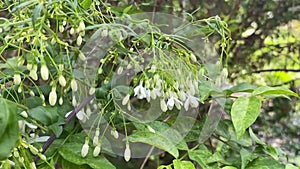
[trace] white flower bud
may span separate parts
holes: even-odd
[[[22,111],[20,114],[22,117],[27,118],[28,116],[27,112],[26,111]]]
[[[36,81],[37,79],[38,81],[38,78],[36,70],[32,69],[31,68],[29,75],[32,79]]]
[[[52,89],[49,95],[49,102],[51,106],[54,106],[56,103],[57,99],[56,88],[54,87],[52,87]]]
[[[131,111],[131,107],[130,102],[128,102],[127,107],[128,110]]]
[[[98,144],[95,148],[93,152],[93,156],[96,157],[98,156],[101,150],[101,144]]]
[[[47,79],[48,81],[49,75],[49,71],[46,65],[47,64],[42,64],[41,69],[41,75],[42,79],[46,81]]]
[[[70,30],[70,34],[73,35],[75,32],[74,28],[72,27]]]
[[[31,162],[30,165],[31,168],[29,169],[36,169],[36,167],[35,162]]]
[[[118,139],[119,137],[118,131],[114,129],[112,130],[111,131],[111,135],[114,136],[115,139]]]
[[[93,139],[93,145],[95,146],[99,144],[99,136],[97,136],[95,135]]]
[[[29,63],[28,62],[26,66],[28,70],[31,70],[33,67],[33,65]]]
[[[130,98],[130,95],[128,94],[123,98],[122,103],[122,105],[126,105],[128,102]]]
[[[44,154],[40,154],[39,156],[41,160],[46,161],[46,156]]]
[[[29,92],[30,96],[35,96],[35,94],[31,89]]]
[[[80,21],[78,29],[79,31],[83,31],[85,28],[85,23],[82,21]]]
[[[77,102],[75,96],[73,96],[72,99],[72,104],[74,107],[77,106]]]
[[[29,145],[29,149],[33,155],[37,155],[38,153],[38,149],[31,145]]]
[[[17,85],[19,85],[21,82],[21,78],[20,74],[14,74],[13,81],[14,79],[14,84]]]
[[[76,92],[78,88],[77,85],[77,83],[75,79],[72,79],[71,82],[71,88],[73,92]]]
[[[91,87],[89,91],[89,94],[92,95],[95,93],[95,88],[93,87]]]
[[[102,33],[101,31],[101,36],[103,37],[107,37],[108,33],[108,30],[107,29],[103,29]]]
[[[63,32],[64,30],[64,26],[63,25],[59,25],[59,32]]]
[[[127,163],[130,159],[131,157],[131,151],[129,145],[130,144],[126,144],[126,147],[124,153],[124,158]]]
[[[76,44],[79,46],[81,45],[82,41],[83,40],[81,36],[79,35],[77,38]]]
[[[124,67],[120,66],[117,71],[118,76],[119,75],[122,74],[123,70],[123,68]]]
[[[45,99],[45,98],[43,94],[41,94],[40,97],[44,103]]]
[[[165,112],[169,109],[168,108],[164,99],[161,99],[160,102],[161,109],[164,113]]]
[[[190,57],[193,62],[197,62],[197,60],[196,56],[192,53],[191,52]]]
[[[17,91],[19,92],[17,93],[21,93],[23,90],[23,89],[21,85],[19,86]]]
[[[82,148],[81,152],[81,156],[84,157],[86,157],[88,153],[89,147],[88,142],[88,138],[87,140],[86,138],[85,143]]]
[[[60,75],[59,78],[59,84],[63,87],[67,86],[66,85],[66,81],[63,75]]]
[[[147,127],[150,132],[155,133],[155,131],[151,126],[147,126]]]
[[[85,55],[81,52],[80,52],[78,56],[82,61],[85,61],[86,59]]]
[[[63,103],[63,98],[61,96],[59,99],[59,105],[62,105]]]
[[[63,71],[64,69],[64,64],[58,64],[58,67],[60,71]]]

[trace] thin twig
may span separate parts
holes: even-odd
[[[94,97],[95,96],[91,95],[89,97],[82,102],[79,106],[75,107],[75,108],[66,118],[66,123],[62,125],[63,129],[64,129],[71,120],[75,117],[76,113],[77,113],[93,99]],[[55,134],[52,134],[50,137],[43,146],[42,148],[42,152],[40,153],[44,154],[49,147],[55,140],[57,138]],[[36,164],[39,160],[40,159],[39,156],[36,155],[34,159],[34,161]]]
[[[154,149],[154,146],[152,146],[147,154],[147,155],[142,164],[140,168],[141,169],[143,169],[147,162],[150,156]]]

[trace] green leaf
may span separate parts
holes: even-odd
[[[245,168],[249,162],[258,157],[255,155],[254,155],[245,149],[243,147],[240,151],[241,159],[241,169],[245,169]]]
[[[174,169],[195,169],[195,167],[191,161],[181,161],[177,159],[173,160]]]
[[[176,147],[173,143],[168,137],[167,135],[163,135],[158,133],[154,133],[146,131],[138,131],[132,134],[128,137],[129,141],[134,142],[139,142],[149,144],[166,151],[176,158],[179,156],[179,153]]]
[[[211,156],[207,159],[207,163],[212,163],[219,162],[223,164],[230,165],[232,164],[228,162],[224,159],[224,155],[223,155],[218,151],[216,152]]]
[[[286,167],[282,164],[281,164],[277,161],[273,159],[269,158],[257,158],[246,166],[246,169],[283,169]]]
[[[231,111],[231,116],[234,127],[237,134],[237,137],[238,139],[242,137],[248,127],[254,123],[260,112],[261,105],[261,101],[258,98],[254,97],[240,97],[233,103]]]
[[[91,7],[92,1],[93,0],[84,0],[80,3],[80,7],[81,6],[85,9],[87,9],[85,10],[89,9],[90,5]]]
[[[221,169],[238,169],[236,167],[232,166],[226,166]]]
[[[234,86],[229,89],[226,90],[227,95],[229,95],[233,93],[242,92],[252,92],[255,88],[255,87],[248,83],[242,82],[244,83],[237,84],[239,85]]]
[[[206,169],[213,169],[218,168],[217,164],[216,163],[209,165],[207,161],[210,157],[212,155],[211,151],[208,150],[205,146],[206,145],[201,144],[198,149],[190,151],[188,151],[189,158],[192,160],[196,161],[201,167],[201,168]]]
[[[297,94],[290,90],[286,88],[282,87],[272,87],[266,86],[262,86],[258,88],[253,91],[252,94],[254,96],[260,95],[264,96],[269,95],[282,95],[280,94],[295,96],[295,97],[299,97],[298,94]]]
[[[127,7],[123,10],[123,13],[127,14],[131,9],[132,7],[132,5],[131,5]]]
[[[162,165],[157,168],[158,169],[172,169],[172,166],[171,165],[165,166],[167,165]]]
[[[9,156],[17,141],[19,137],[18,130],[19,130],[16,116],[17,108],[16,104],[12,103],[5,99],[0,98],[0,118],[1,124],[0,122],[1,127],[2,133],[0,136],[0,161],[4,160]]]
[[[252,139],[253,140],[258,144],[263,145],[267,145],[256,136],[250,126],[249,131],[250,136]]]
[[[86,164],[93,168],[94,169],[115,169],[115,166],[114,166],[105,158],[101,156],[97,157],[98,158],[93,157],[93,149],[90,148],[89,151],[88,155],[85,158],[81,157],[81,149],[83,145],[84,144],[77,143],[71,142],[73,143],[67,143],[63,145],[59,151],[59,154],[66,160],[77,165],[82,165]]]
[[[43,8],[43,3],[38,4],[34,9],[33,12],[32,20],[33,26],[35,29],[35,24],[37,19],[40,15]]]
[[[285,169],[299,169],[299,168],[291,164],[287,164],[285,167]]]
[[[57,122],[58,118],[57,107],[43,106],[38,106],[38,107],[31,109],[28,112],[29,116],[38,121],[44,124],[45,125],[50,125],[56,122]]]

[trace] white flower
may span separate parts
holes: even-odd
[[[123,70],[123,68],[124,67],[120,66],[117,71],[118,76],[119,75],[122,74]]]
[[[76,92],[78,89],[77,83],[75,79],[73,78],[71,81],[71,88],[73,92]]]
[[[130,98],[130,95],[128,94],[123,98],[122,103],[122,105],[126,105],[128,102]]]
[[[59,84],[63,87],[67,86],[66,85],[66,81],[63,75],[60,75],[58,81],[59,79]]]
[[[168,108],[166,104],[164,99],[161,99],[160,102],[161,110],[164,112],[166,112]]]
[[[49,75],[49,71],[46,65],[47,64],[42,64],[41,69],[41,75],[42,79],[46,81],[47,79],[48,81]]]
[[[151,99],[155,100],[157,98],[155,97],[160,97],[161,95],[161,93],[159,89],[155,88],[154,89],[150,91],[150,95]]]
[[[107,29],[103,29],[101,33],[102,38],[103,37],[106,37],[108,34],[108,30]]]
[[[79,111],[76,115],[77,118],[84,123],[85,123],[88,118],[88,117],[85,113],[84,111]]]
[[[36,169],[36,167],[35,162],[32,162],[30,163],[31,169]]]
[[[142,86],[142,82],[140,82],[140,84],[134,88],[134,96],[137,96],[138,99],[141,99],[146,98],[146,89]]]
[[[167,102],[167,106],[169,110],[172,110],[174,106],[175,103],[174,98],[175,97],[170,97]]]
[[[189,105],[190,106],[194,108],[198,107],[199,105],[199,101],[198,103],[199,99],[189,94],[187,97],[187,98],[184,104],[184,107],[186,111],[189,109]]]
[[[70,30],[70,34],[73,35],[75,32],[74,28],[72,27]]]
[[[145,94],[146,92],[146,99],[149,103],[150,102],[151,94],[150,90],[148,89],[147,88]]]
[[[130,144],[126,144],[126,147],[124,153],[124,158],[127,163],[130,159],[131,157],[131,151],[129,145]]]
[[[21,78],[20,74],[14,74],[13,81],[14,79],[14,84],[17,85],[19,85],[21,82]]]
[[[101,150],[101,146],[99,143],[95,148],[93,152],[93,156],[96,157],[98,156]]]
[[[81,152],[81,156],[84,157],[86,157],[88,153],[89,147],[88,143],[88,139],[86,139],[85,143],[82,148]]]
[[[56,104],[57,99],[56,88],[54,87],[52,87],[52,89],[49,95],[49,103],[52,107],[53,106]]]

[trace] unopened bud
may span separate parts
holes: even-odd
[[[81,151],[81,155],[82,157],[86,157],[88,153],[89,147],[88,143],[88,139],[86,139]]]
[[[30,150],[32,154],[37,155],[38,153],[38,149],[31,145],[29,145],[29,150]]]
[[[81,36],[79,35],[77,38],[76,43],[79,47],[80,46],[82,42],[82,40],[83,40]]]
[[[67,86],[66,85],[66,81],[63,75],[60,75],[59,78],[59,84],[63,87]]]
[[[81,52],[80,52],[78,56],[82,61],[85,61],[86,59],[85,55]]]
[[[14,79],[14,84],[17,85],[19,85],[21,82],[21,78],[20,74],[14,74],[13,81]]]
[[[76,92],[78,88],[77,85],[77,83],[75,79],[72,79],[71,82],[71,88],[73,92]]]
[[[85,23],[82,21],[80,21],[78,29],[79,31],[83,31],[85,28]]]
[[[111,135],[113,135],[115,139],[118,139],[119,137],[118,131],[115,129],[113,130],[111,130]]]
[[[28,116],[27,112],[26,111],[22,111],[20,114],[22,117],[27,118]]]
[[[191,52],[190,57],[193,62],[197,62],[197,60],[196,56],[192,53]]]
[[[93,87],[91,87],[89,91],[89,94],[92,95],[95,93],[95,88]]]
[[[107,37],[108,33],[108,30],[107,29],[103,29],[101,33],[102,38],[103,37]]]
[[[73,35],[75,32],[74,28],[72,27],[70,30],[70,34]]]
[[[164,113],[165,112],[168,110],[166,103],[164,99],[161,99],[160,102],[161,109]]]
[[[126,144],[126,147],[124,153],[124,158],[127,163],[130,159],[131,157],[131,151],[129,145],[130,144]]]
[[[122,105],[126,105],[128,102],[130,98],[130,95],[128,94],[123,98],[122,103]]]
[[[52,89],[49,95],[49,102],[51,106],[54,106],[56,103],[57,99],[56,88],[54,87],[52,87]]]
[[[47,64],[42,64],[41,69],[41,75],[42,79],[46,81],[47,79],[48,81],[49,75],[49,71],[46,65]]]
[[[101,144],[98,144],[95,148],[93,152],[93,156],[96,157],[98,156],[101,150]]]
[[[63,103],[63,98],[61,96],[59,99],[59,105],[62,105]]]
[[[29,75],[33,80],[38,80],[38,78],[36,70],[32,69],[31,68]]]

